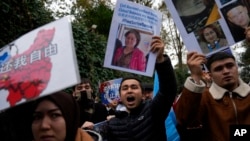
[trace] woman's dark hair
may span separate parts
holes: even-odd
[[[221,32],[217,26],[213,24],[209,24],[211,25],[208,25],[199,30],[199,36],[202,41],[207,42],[204,36],[204,30],[208,28],[211,28],[216,34],[218,38],[221,38],[222,36]]]
[[[125,37],[127,37],[130,33],[134,34],[137,40],[135,45],[134,48],[136,48],[140,42],[141,39],[139,31],[135,30],[136,29],[132,29],[130,30],[125,33]]]
[[[75,137],[77,133],[78,128],[80,125],[80,113],[78,104],[74,98],[73,97],[73,96],[62,91],[61,91],[42,97],[35,101],[34,106],[34,110],[32,111],[36,111],[35,110],[41,101],[48,100],[52,102],[57,106],[58,106],[64,118],[66,125],[66,137],[65,141],[71,141],[75,140]]]

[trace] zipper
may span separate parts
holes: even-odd
[[[236,124],[238,125],[239,124],[238,120],[238,116],[237,109],[236,105],[233,99],[233,93],[231,92],[229,92],[229,95],[232,102],[235,114],[236,120]]]

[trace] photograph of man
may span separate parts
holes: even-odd
[[[218,8],[214,0],[172,0],[175,7],[187,32],[188,33],[189,33],[214,22],[218,20],[220,17],[220,15],[218,11]]]
[[[240,1],[236,1],[236,2],[231,3],[222,8],[221,10],[224,16],[230,29],[230,30],[235,42],[238,42],[244,40],[246,35],[245,36],[245,31],[249,25],[250,20],[249,15],[248,9],[247,8],[245,4]],[[247,1],[248,5],[250,2],[248,1]]]
[[[198,39],[200,47],[204,55],[205,54],[212,52],[213,52],[221,48],[221,47],[228,46],[228,42],[225,37],[225,36],[221,28],[221,27],[218,22],[215,22],[215,23],[208,25],[204,27],[199,30],[198,31]]]

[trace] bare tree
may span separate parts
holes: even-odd
[[[159,9],[163,14],[163,23],[161,35],[164,40],[166,44],[166,51],[169,52],[170,57],[173,59],[177,59],[178,61],[178,68],[182,70],[183,68],[183,63],[182,59],[184,54],[185,56],[185,52],[186,50],[182,39],[180,33],[177,28],[176,25],[173,20],[170,13],[167,8],[164,2],[163,2],[159,5]]]

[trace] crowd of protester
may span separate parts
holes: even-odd
[[[82,78],[81,82],[75,86],[72,94],[68,94],[64,92],[60,91],[2,112],[0,119],[10,118],[7,120],[1,120],[2,130],[1,138],[5,140],[24,140],[33,140],[35,141],[52,139],[70,141],[74,140],[79,141],[101,140],[116,141],[146,140],[151,141],[155,140],[166,141],[168,136],[166,131],[165,122],[170,112],[176,122],[166,125],[175,127],[181,140],[217,140],[228,141],[230,137],[230,126],[233,125],[243,124],[250,125],[250,114],[248,114],[250,109],[250,86],[239,77],[238,67],[234,56],[226,52],[219,52],[215,53],[208,58],[204,55],[196,52],[189,52],[187,56],[187,64],[191,73],[187,79],[181,92],[177,98],[177,86],[175,76],[171,62],[168,56],[163,54],[164,44],[160,37],[154,36],[153,38],[151,51],[157,54],[157,58],[155,68],[158,74],[159,88],[157,94],[153,96],[153,84],[145,84],[135,77],[129,77],[123,78],[120,84],[119,91],[120,101],[114,101],[110,103],[109,107],[99,102],[95,102],[95,94],[90,80],[86,78]],[[16,115],[22,115],[18,121],[10,121]],[[95,125],[103,123],[102,129],[96,130]],[[206,64],[208,72],[200,66]],[[10,130],[14,131],[8,134],[6,134]],[[16,128],[13,124],[17,124]]]

